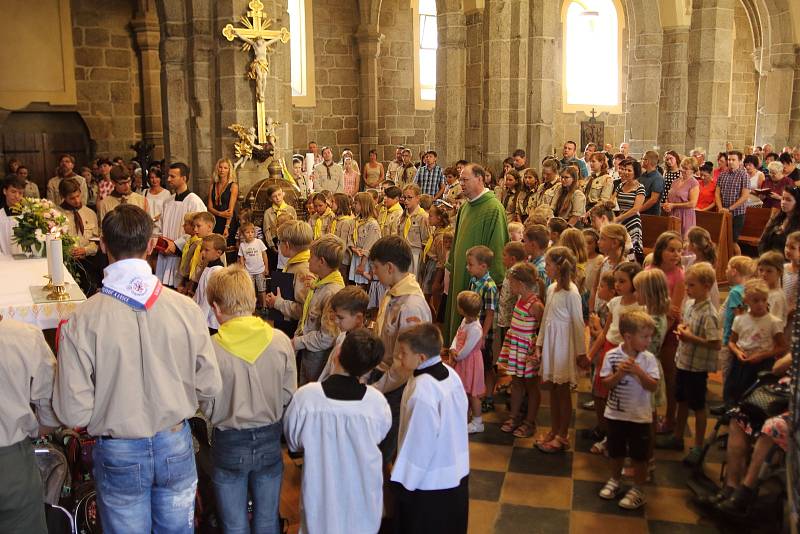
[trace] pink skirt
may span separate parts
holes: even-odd
[[[484,372],[482,355],[479,347],[476,347],[467,357],[460,361],[455,362],[455,369],[459,376],[463,384],[466,394],[477,397],[483,395],[485,391]]]

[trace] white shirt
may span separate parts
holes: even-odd
[[[483,336],[483,330],[480,321],[477,320],[470,323],[466,323],[466,319],[462,319],[462,322],[459,328],[459,331],[464,330],[466,331],[466,338],[462,347],[456,356],[456,360],[459,361],[465,359],[474,349],[481,340]],[[454,337],[450,349],[455,351],[457,347],[457,337]]]
[[[219,329],[219,324],[212,308],[208,301],[206,290],[209,278],[215,271],[224,268],[220,265],[214,265],[216,266],[206,267],[200,277],[198,283],[193,299],[198,305],[207,319],[207,323],[208,327],[217,330]]]
[[[300,532],[333,534],[374,533],[379,531],[383,506],[382,497],[382,456],[378,446],[391,428],[391,413],[388,403],[382,394],[369,385],[363,399],[351,401],[326,398],[321,382],[313,382],[298,389],[284,416],[284,427],[287,443],[290,450],[305,450],[301,490],[301,523]]]
[[[391,476],[392,481],[400,483],[409,491],[450,489],[458,486],[462,478],[469,474],[469,455],[467,431],[467,399],[462,382],[455,370],[445,365],[450,375],[441,381],[426,373],[410,378],[403,393],[399,426],[399,449]]]
[[[652,393],[643,387],[639,378],[627,372],[624,377],[609,391],[604,414],[608,419],[638,423],[652,423],[652,406],[651,399]],[[618,365],[631,358],[624,351],[620,345],[610,350],[605,356],[600,373],[601,378],[605,378],[613,375]],[[635,362],[647,375],[656,380],[661,380],[657,359],[651,353],[644,351],[636,356]]]
[[[737,335],[737,344],[742,350],[748,354],[770,350],[774,347],[774,337],[776,333],[783,331],[783,321],[770,313],[768,313],[760,317],[754,317],[749,313],[745,313],[734,318],[732,329]]]
[[[779,287],[779,288],[769,290],[768,299],[769,313],[782,321],[785,326],[788,312],[786,296],[783,289]]]
[[[266,270],[262,255],[267,249],[265,244],[259,239],[254,239],[250,242],[241,242],[239,249],[238,256],[244,258],[246,271],[251,275],[263,274]]]
[[[17,226],[18,222],[16,217],[6,215],[5,209],[0,208],[0,255],[11,256],[14,252],[19,252],[18,248],[13,239],[13,228]]]
[[[619,322],[621,315],[627,312],[637,310],[646,311],[645,307],[635,302],[632,304],[622,304],[622,297],[618,296],[613,298],[607,303],[607,307],[612,320],[606,335],[606,340],[613,345],[619,345],[624,341],[619,331]]]

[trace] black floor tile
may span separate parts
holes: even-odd
[[[510,461],[508,471],[518,473],[572,478],[572,452],[566,452],[551,454],[544,453],[535,448],[522,448],[514,447]]]
[[[512,533],[539,534],[564,533],[569,531],[569,512],[565,511],[543,508],[538,508],[516,505],[502,504],[495,525],[495,534],[508,534]]]
[[[500,495],[504,480],[505,473],[499,472],[476,470],[470,470],[469,483],[469,491],[471,499],[476,499],[495,502],[499,500]]]
[[[608,514],[639,517],[644,517],[644,507],[634,510],[627,510],[618,506],[618,500],[621,499],[628,487],[623,485],[623,490],[617,499],[611,500],[607,500],[603,499],[598,496],[600,489],[604,486],[605,482],[597,482],[573,480],[573,497],[572,510]]]
[[[649,534],[716,534],[720,531],[714,526],[710,525],[698,525],[650,520],[648,523]]]
[[[515,439],[512,433],[505,433],[500,430],[500,424],[492,423],[484,423],[484,432],[472,434],[468,435],[471,442],[484,443],[498,445],[513,445]]]
[[[684,489],[687,487],[687,481],[691,474],[691,469],[682,463],[681,461],[657,460],[654,478],[655,485],[673,488]]]

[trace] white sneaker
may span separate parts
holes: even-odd
[[[484,432],[484,424],[481,422],[474,422],[472,421],[468,423],[468,434],[471,434]]]

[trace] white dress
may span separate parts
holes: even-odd
[[[156,236],[162,235],[162,224],[161,217],[163,210],[164,203],[168,200],[170,200],[172,196],[168,189],[163,189],[157,194],[150,193],[150,189],[144,190],[144,195],[147,200],[149,216],[154,219],[158,216],[158,220],[154,220],[154,230],[153,235]]]
[[[551,382],[557,384],[569,383],[573,385],[577,384],[576,357],[580,354],[586,354],[585,335],[585,327],[582,317],[582,307],[580,294],[575,284],[571,282],[569,291],[556,290],[557,284],[553,283],[548,287],[546,303],[536,344],[542,348],[541,369],[542,382]]]

